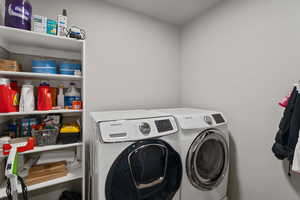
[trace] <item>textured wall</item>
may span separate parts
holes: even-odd
[[[181,79],[182,83],[181,102],[185,105],[214,109],[223,111],[229,120],[233,139],[231,145],[232,158],[231,165],[230,199],[237,200],[271,199],[276,200],[298,200],[300,196],[300,176],[295,174],[291,178],[287,177],[283,164],[274,157],[271,150],[278,124],[282,114],[282,109],[278,107],[277,103],[300,78],[300,59],[299,55],[300,49],[300,22],[299,1],[291,0],[282,1],[276,0],[267,0],[263,1],[253,0],[228,0],[198,18],[199,19],[187,25],[183,31],[182,40],[182,62]]]
[[[76,0],[71,1],[67,0],[56,1],[36,0],[30,0],[33,6],[33,13],[54,18],[61,13],[63,8],[68,8],[69,25],[77,25],[87,30],[88,36],[86,47],[86,60],[87,80],[86,87],[87,107],[88,111],[119,109],[162,107],[173,107],[178,105],[179,101],[179,66],[180,52],[179,41],[180,33],[178,28],[176,27],[124,9],[109,5],[101,1],[95,0],[88,0],[84,1]],[[35,195],[35,199],[45,198],[51,200],[57,199],[57,196],[62,189],[57,186],[57,193],[52,193],[41,195]],[[86,134],[90,135],[92,130],[89,129]],[[90,120],[86,127],[91,127]]]

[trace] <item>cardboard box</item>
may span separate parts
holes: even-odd
[[[47,20],[47,33],[53,35],[57,35],[57,22],[56,20],[48,19]]]
[[[26,176],[26,185],[28,185],[28,186],[44,182],[49,181],[54,179],[63,177],[67,175],[68,173],[67,164],[64,160],[60,162],[51,163],[47,164],[43,164],[34,166],[29,170],[29,174],[27,178]]]
[[[32,26],[31,30],[35,32],[42,33],[47,33],[47,18],[43,16],[37,15],[33,15],[32,18]]]

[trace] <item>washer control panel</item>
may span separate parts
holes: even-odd
[[[160,132],[165,132],[173,130],[173,126],[171,121],[169,119],[165,119],[163,120],[157,120],[156,119],[155,124],[156,125],[158,132],[162,133]]]
[[[176,123],[175,118],[171,116],[165,116],[167,117],[162,117],[142,119],[135,119],[121,120],[111,121],[99,122],[98,127],[99,125],[100,134],[103,142],[109,143],[116,142],[135,141],[152,138],[162,137],[167,135],[177,133],[178,129]]]

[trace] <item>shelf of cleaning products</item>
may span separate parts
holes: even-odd
[[[67,51],[76,52],[81,52],[82,48],[82,44],[84,41],[75,39],[46,34],[42,33],[38,33],[30,31],[12,28],[4,26],[0,26],[0,39],[4,41],[8,44],[7,45],[8,47],[12,45],[31,46],[47,49],[51,49]]]
[[[30,72],[18,72],[4,71],[0,71],[0,77],[6,78],[17,79],[22,79],[41,80],[62,80],[77,81],[82,79],[82,76],[71,75],[53,74],[34,73]]]
[[[39,33],[23,30],[2,26],[0,26],[0,48],[4,48],[9,52],[23,56],[29,55],[44,58],[58,58],[64,60],[68,60],[82,63],[82,76],[65,75],[55,74],[44,74],[28,72],[10,72],[0,71],[0,77],[7,78],[14,80],[33,80],[34,86],[40,80],[50,80],[55,85],[62,84],[59,82],[76,82],[76,86],[81,89],[82,102],[84,102],[86,97],[85,92],[85,74],[86,68],[85,45],[85,41],[56,36],[42,33]],[[61,144],[41,147],[35,147],[32,151],[24,152],[22,154],[30,155],[30,153],[35,153],[56,150],[59,152],[68,148],[73,150],[77,149],[81,152],[77,155],[80,157],[82,168],[71,170],[67,176],[48,181],[38,184],[33,185],[28,187],[28,192],[45,188],[46,192],[48,187],[52,187],[58,184],[62,184],[68,182],[85,180],[85,172],[84,174],[86,164],[85,153],[85,142],[79,142],[77,143],[62,145]],[[85,111],[84,103],[83,110],[60,110],[38,111],[28,112],[0,113],[0,122],[4,122],[8,119],[20,118],[29,115],[41,115],[59,113],[68,116],[75,116],[81,118],[82,126],[82,141],[86,141],[85,126],[85,117],[83,114]],[[0,199],[5,198],[6,196],[6,183],[0,186]],[[6,159],[0,150],[0,158],[5,162]],[[20,193],[21,191],[21,186],[17,186]],[[4,170],[0,176],[0,177],[4,177]],[[83,187],[82,192],[85,197],[85,191]],[[27,69],[25,65],[23,69]]]
[[[62,109],[60,110],[56,110],[40,111],[24,112],[16,112],[4,113],[0,113],[0,117],[16,116],[33,115],[39,115],[52,114],[56,114],[60,113],[62,114],[67,113],[65,114],[70,113],[80,113],[83,111],[81,110],[76,110],[66,109]]]
[[[66,149],[74,147],[79,147],[83,145],[81,142],[77,142],[79,143],[64,144],[50,145],[38,147],[38,146],[33,149],[33,150],[22,152],[24,153],[19,153],[22,154],[29,154],[42,152],[55,150]],[[3,152],[0,152],[0,158],[3,157],[7,157],[1,153]]]
[[[27,187],[27,190],[30,191],[38,190],[39,189],[49,187],[55,185],[72,181],[79,179],[80,179],[83,177],[82,168],[76,168],[78,169],[71,170],[66,176],[48,181],[30,186]],[[6,197],[6,184],[0,188],[0,199]],[[21,193],[21,188],[19,184],[18,187],[18,192]]]

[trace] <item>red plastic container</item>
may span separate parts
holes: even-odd
[[[48,83],[42,83],[38,88],[38,110],[51,110],[53,105],[52,98],[51,89]]]
[[[35,145],[35,139],[33,138],[29,138],[26,145],[22,147],[18,147],[17,150],[17,152],[23,152],[31,150],[33,150]],[[3,144],[3,155],[9,155],[11,148],[12,150],[12,145],[10,144]]]
[[[10,84],[11,88],[20,94],[21,90],[22,89],[18,86],[18,82],[14,80],[10,82]]]
[[[0,78],[0,113],[15,112],[19,111],[18,110],[18,92],[10,87],[10,79]]]

